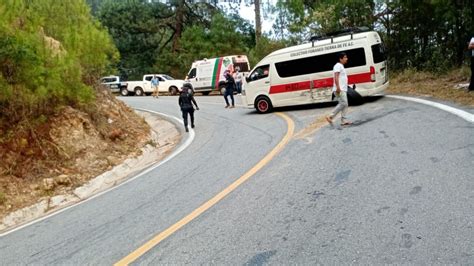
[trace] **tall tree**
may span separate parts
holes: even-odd
[[[258,44],[262,34],[261,15],[261,5],[260,0],[254,0],[255,19],[255,39],[257,44]]]

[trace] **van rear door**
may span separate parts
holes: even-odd
[[[382,43],[378,43],[371,46],[372,55],[375,68],[373,73],[375,80],[375,87],[379,87],[386,83],[388,81],[388,77],[386,61],[385,49]]]

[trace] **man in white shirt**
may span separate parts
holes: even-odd
[[[339,62],[334,65],[333,69],[334,75],[334,79],[333,92],[338,100],[338,104],[329,116],[326,116],[326,120],[332,125],[334,117],[341,111],[341,125],[351,125],[353,122],[348,121],[345,116],[347,112],[348,108],[347,91],[348,83],[348,79],[346,71],[344,67],[348,60],[347,54],[343,52],[338,54]]]
[[[468,49],[472,51],[470,51],[471,63],[471,75],[470,84],[468,89],[470,92],[474,91],[474,37],[472,37],[468,46]]]

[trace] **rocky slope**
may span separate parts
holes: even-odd
[[[104,88],[96,88],[96,103],[84,111],[69,107],[64,107],[46,121],[37,125],[31,122],[25,131],[25,125],[17,125],[8,132],[17,132],[16,136],[2,139],[0,143],[0,156],[1,160],[0,169],[0,219],[4,218],[7,214],[40,201],[57,195],[69,193],[89,180],[121,163],[127,158],[137,156],[141,153],[140,149],[147,144],[156,145],[151,137],[149,125],[130,108],[111,94]],[[0,132],[2,136],[6,133]]]

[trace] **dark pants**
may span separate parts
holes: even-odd
[[[474,91],[474,56],[471,56],[471,76],[469,88],[469,91]]]
[[[226,100],[226,105],[229,106],[229,102],[227,96],[231,95],[230,96],[232,104],[233,107],[234,105],[234,100],[233,93],[233,89],[227,89],[227,87],[224,94],[225,102]]]
[[[187,128],[188,124],[188,114],[190,115],[191,121],[191,125],[194,126],[194,109],[192,108],[184,108],[186,109],[181,109],[185,128]]]
[[[238,94],[239,92],[239,95],[242,91],[242,82],[237,82],[235,83],[236,85],[236,89]]]

